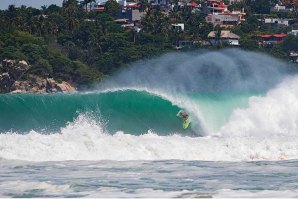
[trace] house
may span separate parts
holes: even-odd
[[[187,3],[187,6],[194,7],[198,7],[202,6],[194,1],[189,1],[191,2]]]
[[[96,0],[93,2],[91,2],[89,7],[86,7],[90,10],[88,11],[92,10],[96,10],[101,11],[105,10],[105,4],[106,4],[108,0]],[[118,4],[122,6],[126,6],[126,0],[116,0]]]
[[[223,12],[228,11],[228,5],[227,5],[223,2],[219,0],[208,0],[205,2],[208,9],[211,14],[221,13],[225,13]]]
[[[287,33],[290,35],[298,36],[298,30],[293,30],[290,32]]]
[[[286,12],[291,11],[291,9],[287,9],[285,5],[281,5],[277,4],[272,8],[271,7],[271,12]]]
[[[272,18],[265,18],[264,21],[265,24],[278,25],[290,26],[289,25],[289,19]]]
[[[123,19],[123,18],[127,19],[131,22],[137,22],[141,20],[141,19],[145,14],[145,12],[141,12],[138,8],[139,8],[139,5],[132,4],[132,5],[129,4],[120,11],[116,13],[116,19]]]
[[[200,11],[202,7],[202,5],[197,3],[193,1],[191,1],[186,4],[186,5],[191,8],[191,12],[193,13],[197,13],[200,12]]]
[[[261,34],[263,35],[259,35],[259,43],[264,47],[271,47],[276,44],[280,44],[287,35],[288,34]]]
[[[105,5],[107,1],[108,0],[100,0],[102,1],[98,1],[90,3],[90,10],[94,10],[103,11],[105,10]]]
[[[272,18],[264,18],[263,21],[266,25],[267,24],[274,26],[279,25],[283,26],[287,26],[292,25],[298,23],[298,19],[288,19]]]
[[[177,32],[183,32],[184,30],[184,23],[174,23],[176,24],[171,24],[171,29]]]
[[[167,5],[167,0],[148,0],[148,4],[149,3],[152,5]]]
[[[177,44],[176,49],[189,48],[193,47],[194,43],[194,41],[185,40],[182,40],[178,41],[178,46]]]
[[[294,4],[298,5],[298,0],[282,0],[282,4],[287,6],[293,4]]]
[[[211,31],[208,35],[208,39],[211,45],[219,45],[217,44],[222,43],[234,46],[238,46],[240,45],[239,42],[240,36],[237,35],[228,30],[222,30],[221,33],[220,38],[217,38],[217,32],[215,31]]]
[[[298,63],[298,52],[290,52],[289,57],[292,62],[294,62]]]
[[[245,17],[246,13],[239,11],[235,11],[231,12],[218,14],[210,14],[206,16],[206,22],[211,23],[212,23],[214,27],[218,25],[219,25],[222,27],[227,28],[236,26],[240,25],[244,20],[245,22]]]

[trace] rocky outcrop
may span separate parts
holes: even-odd
[[[34,75],[27,75],[25,80],[21,80],[21,78],[24,74],[30,67],[26,61],[21,61],[17,63],[13,60],[6,60],[8,59],[2,61],[0,65],[0,93],[45,93],[68,92],[73,92],[77,90],[67,82],[63,81],[59,83],[52,78],[47,78],[47,79]]]
[[[9,93],[46,93],[45,84],[46,86],[46,80],[40,77],[32,75],[30,75],[28,79],[23,81],[20,81],[18,80],[14,82],[11,88],[11,92]]]
[[[74,92],[75,90],[75,88],[73,87],[68,83],[64,81],[60,82],[62,83],[58,83],[52,78],[47,78],[46,83],[46,92],[48,93],[65,92]]]

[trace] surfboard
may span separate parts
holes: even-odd
[[[187,118],[187,120],[183,122],[183,128],[186,129],[189,127],[190,122]]]

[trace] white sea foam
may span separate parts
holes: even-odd
[[[140,136],[136,136],[119,132],[114,135],[105,134],[101,125],[81,115],[75,122],[69,124],[66,128],[62,129],[60,134],[43,135],[35,132],[31,132],[25,135],[15,134],[0,134],[0,158],[36,161],[52,161],[75,160],[157,160],[170,159],[193,160],[209,160],[218,161],[222,160],[231,161],[254,160],[271,160],[294,159],[298,159],[298,139],[291,137],[276,137],[265,139],[260,139],[257,137],[246,138],[248,137],[200,137],[194,138],[177,135],[167,136],[159,136],[153,133],[148,133]]]
[[[263,97],[251,97],[249,100],[249,107],[246,109],[236,109],[231,116],[230,121],[221,128],[221,134],[225,136],[258,137],[269,139],[273,136],[291,137],[296,138],[298,134],[298,90],[297,86],[298,82],[298,76],[288,78],[275,88],[270,91]]]
[[[148,188],[140,188],[133,191],[126,192],[125,188],[102,187],[97,189],[82,191],[76,190],[75,186],[72,186],[72,183],[61,185],[52,184],[51,182],[29,181],[23,181],[17,180],[15,181],[8,181],[0,185],[0,197],[14,196],[21,197],[30,197],[42,196],[53,196],[51,197],[60,196],[76,196],[95,198],[102,198],[104,195],[104,198],[160,198],[172,198],[177,197],[182,198],[197,197],[210,196],[210,194],[198,193],[195,191],[189,191],[185,190],[179,191],[170,191],[156,190]]]
[[[0,197],[6,197],[10,194],[13,193],[13,195],[16,195],[20,197],[29,197],[27,196],[33,193],[31,192],[38,191],[38,192],[34,194],[41,194],[41,193],[45,195],[57,195],[61,194],[62,195],[68,193],[70,189],[70,185],[55,185],[48,182],[44,182],[32,181],[33,182],[27,181],[22,181],[18,180],[14,181],[7,181],[4,183],[0,183]]]

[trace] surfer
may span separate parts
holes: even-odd
[[[179,114],[180,117],[182,117],[184,123],[187,122],[188,116],[188,114],[186,112],[180,111]]]
[[[185,112],[183,111],[179,111],[177,115],[178,116],[182,118],[183,120],[183,128],[186,129],[188,128],[190,123],[189,119],[189,115]]]

